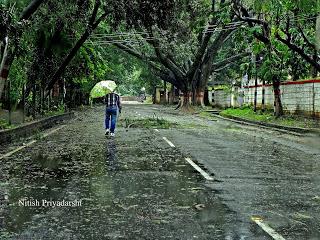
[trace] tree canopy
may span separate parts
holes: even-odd
[[[23,92],[34,109],[43,109],[46,101],[55,91],[60,93],[59,99],[73,101],[79,93],[84,100],[94,84],[105,79],[113,79],[120,85],[118,90],[125,94],[138,94],[140,87],[146,87],[151,94],[154,86],[161,84],[161,80],[170,83],[183,93],[183,104],[203,104],[203,93],[207,85],[219,80],[228,83],[232,79],[241,79],[243,75],[248,74],[253,76],[256,72],[261,79],[273,83],[276,88],[281,81],[294,80],[316,76],[320,70],[319,53],[320,24],[318,0],[280,1],[232,0],[177,0],[171,1],[135,0],[131,1],[91,0],[73,0],[67,1],[45,0],[26,0],[20,1],[2,0],[0,7],[0,50],[1,64],[0,95],[3,107],[21,104],[23,100]]]

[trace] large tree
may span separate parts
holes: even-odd
[[[2,7],[1,12],[1,19],[3,19],[1,26],[1,39],[0,39],[4,46],[2,49],[0,56],[2,56],[0,68],[0,99],[2,98],[3,90],[9,75],[10,68],[17,52],[19,45],[19,38],[21,37],[22,31],[19,31],[19,23],[29,20],[32,16],[37,10],[44,2],[44,0],[32,0],[22,11],[19,18],[19,22],[13,22],[12,19],[13,10],[9,10],[5,11]],[[7,4],[11,4],[9,0]]]
[[[58,80],[64,72],[65,69],[79,50],[90,36],[93,31],[104,21],[109,23],[103,27],[111,26],[111,28],[116,29],[124,22],[127,29],[134,28],[139,21],[143,21],[149,27],[156,25],[162,27],[168,25],[170,13],[175,5],[175,1],[163,1],[159,2],[136,0],[129,3],[125,1],[119,1],[115,2],[111,1],[104,1],[96,0],[92,15],[89,20],[87,27],[81,37],[67,55],[59,67],[50,78],[46,85],[46,95],[48,95],[49,91]],[[140,14],[142,10],[145,14]],[[99,15],[100,10],[102,13]]]
[[[255,54],[263,53],[265,57],[261,73],[261,77],[272,83],[274,88],[275,112],[275,116],[281,116],[283,113],[280,90],[280,85],[281,81],[286,80],[289,72],[289,66],[291,66],[293,78],[297,79],[299,74],[304,74],[304,69],[298,70],[300,66],[305,64],[299,60],[301,59],[313,67],[312,74],[315,77],[320,70],[320,64],[318,56],[318,47],[316,31],[318,14],[319,14],[319,4],[317,0],[304,0],[292,1],[288,0],[280,1],[249,1],[233,0],[235,12],[240,20],[246,22],[251,29],[253,35],[259,42],[254,44],[257,50]],[[291,61],[292,56],[296,58],[296,61]],[[262,43],[264,48],[259,47]]]
[[[164,29],[156,25],[151,26],[142,19],[138,20],[135,27],[144,33],[141,37],[144,37],[149,47],[147,53],[124,43],[115,43],[119,48],[145,61],[158,72],[158,74],[163,80],[171,83],[183,92],[181,105],[188,107],[192,103],[203,105],[204,90],[212,73],[221,66],[215,62],[220,51],[238,27],[233,21],[235,21],[235,16],[229,2],[221,1],[205,1],[195,0],[187,2],[182,1],[176,8],[175,14],[171,18],[171,24]],[[230,58],[227,60],[232,61],[241,57],[245,56],[245,54],[240,53],[235,57]],[[106,37],[107,40],[112,41],[111,37]]]

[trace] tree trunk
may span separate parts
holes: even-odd
[[[47,85],[46,90],[45,96],[46,98],[49,93],[49,92],[62,75],[64,71],[68,65],[74,57],[83,44],[88,38],[90,35],[90,33],[87,29],[85,32],[75,45],[54,74],[50,79]]]
[[[202,88],[198,88],[197,90],[196,88],[195,104],[198,106],[205,107],[204,100],[204,96],[205,90]]]
[[[254,112],[257,112],[257,104],[258,92],[258,88],[257,90],[258,86],[258,81],[257,70],[255,69],[255,84],[254,99]],[[255,64],[255,68],[256,68],[256,62]]]
[[[180,93],[180,100],[177,108],[178,108],[183,111],[189,112],[193,110],[192,105],[192,91],[186,91],[182,93]]]
[[[311,74],[313,78],[316,78],[318,75],[318,70],[314,67],[312,67]],[[314,50],[313,59],[315,62],[318,62],[318,51],[316,50]]]
[[[262,112],[265,112],[266,107],[265,104],[265,81],[263,78],[262,87]]]
[[[3,87],[4,87],[8,77],[10,69],[11,66],[15,57],[15,55],[17,51],[17,44],[14,49],[14,50],[9,53],[8,46],[9,44],[7,40],[6,47],[5,52],[4,52],[2,61],[0,69],[0,100],[3,93]],[[36,11],[45,0],[34,0],[29,3],[29,4],[23,11],[21,17],[20,16],[20,21],[24,20],[28,20]],[[18,37],[19,38],[20,37],[20,33]]]
[[[316,41],[315,46],[316,44],[316,50],[319,51],[320,51],[320,15],[318,15],[316,21]]]
[[[193,77],[192,82],[191,80],[192,95],[191,100],[192,98],[192,104],[196,106],[197,104],[197,90],[199,87],[200,82],[201,84],[201,71],[199,67],[196,72],[194,76]]]
[[[213,53],[211,54],[207,54],[200,67],[199,70],[197,78],[197,83],[194,92],[195,96],[194,97],[194,105],[200,106],[203,107],[205,106],[204,101],[204,96],[205,88],[207,87],[210,76],[212,72],[213,63],[215,56]]]
[[[36,117],[36,82],[34,77],[32,80],[32,93],[33,91],[32,96],[32,113],[33,121]]]
[[[168,98],[167,95],[168,97],[167,92],[167,83],[164,79],[164,88],[165,100],[165,104],[168,104]]]
[[[281,99],[280,85],[280,81],[277,79],[275,80],[273,80],[274,98],[274,114],[277,118],[283,115],[283,109]]]
[[[4,50],[2,59],[0,67],[0,99],[2,98],[3,90],[4,92],[4,87],[6,83],[9,73],[10,63],[9,65],[8,51],[9,41],[7,37],[6,37]]]

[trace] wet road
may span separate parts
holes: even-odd
[[[103,106],[77,113],[77,118],[69,122],[61,129],[14,154],[1,160],[0,167],[0,201],[0,239],[218,239],[272,239],[249,219],[257,215],[263,217],[268,224],[287,239],[319,239],[319,207],[320,203],[319,182],[319,149],[315,138],[299,138],[249,127],[243,127],[223,121],[208,121],[195,116],[182,115],[168,107],[144,105],[126,105],[121,118],[123,123],[130,119],[159,118],[178,124],[174,128],[155,130],[141,127],[119,128],[115,139],[105,138],[103,128]],[[205,171],[214,176],[215,182],[207,181],[185,161],[185,157],[189,157],[198,163]],[[76,206],[43,206],[42,200],[58,204],[64,202],[81,203]],[[0,148],[1,155],[17,148],[22,142]],[[176,147],[170,147],[162,138],[167,137]],[[38,200],[40,206],[22,206],[36,204]]]
[[[231,122],[218,119],[211,121],[205,120],[198,117],[184,116],[177,116],[176,113],[165,108],[160,108],[158,115],[171,121],[175,121],[187,127],[174,128],[169,130],[161,130],[162,134],[172,141],[179,149],[183,150],[185,154],[198,161],[207,172],[213,174],[217,181],[205,184],[216,192],[222,202],[232,211],[236,213],[240,222],[250,224],[252,216],[258,216],[286,239],[320,239],[320,174],[320,136],[295,136],[274,131],[239,125]],[[146,116],[150,116],[154,110],[137,108],[137,113]],[[251,239],[260,239],[258,236]]]

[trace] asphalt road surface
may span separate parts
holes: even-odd
[[[39,134],[33,139],[27,139],[5,146],[1,146],[0,154],[7,154],[0,163],[0,239],[169,239],[278,239],[320,239],[319,219],[320,193],[320,155],[319,138],[315,136],[307,136],[299,137],[253,127],[246,127],[219,119],[205,119],[196,115],[184,114],[176,111],[171,107],[132,104],[124,106],[115,138],[105,138],[103,129],[104,107],[100,106],[76,113],[76,118],[63,125]],[[201,170],[197,170],[186,159],[191,160]],[[149,126],[150,121],[157,124]]]

